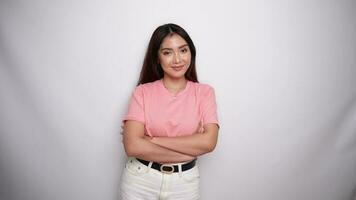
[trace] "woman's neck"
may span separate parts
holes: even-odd
[[[164,84],[165,88],[169,90],[170,92],[177,93],[185,88],[188,81],[184,77],[180,79],[172,79],[167,77],[163,77],[162,82],[163,80],[163,86]]]

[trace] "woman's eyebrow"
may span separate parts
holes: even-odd
[[[185,45],[180,45],[182,46],[178,47],[179,49],[184,47],[189,45],[187,44],[183,44]],[[162,48],[161,51],[164,50],[172,50],[172,48]]]

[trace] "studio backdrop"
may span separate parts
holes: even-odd
[[[149,38],[156,27],[165,23],[176,23],[186,29],[196,45],[198,78],[200,82],[209,84],[215,88],[220,126],[218,144],[215,151],[199,158],[202,200],[226,199],[231,200],[355,200],[356,183],[356,2],[352,0],[331,1],[305,0],[193,1],[164,1],[76,0],[72,1],[54,0],[0,0],[0,200],[118,200],[120,175],[126,159],[121,139],[121,120],[127,109],[128,102],[137,81]]]

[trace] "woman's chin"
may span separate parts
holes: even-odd
[[[180,75],[176,75],[168,74],[167,76],[171,79],[177,79],[175,80],[180,79],[181,79],[185,78],[184,74]]]
[[[175,72],[171,73],[173,72],[167,73],[165,73],[165,77],[166,76],[172,79],[180,79],[185,78],[185,71],[183,72]]]

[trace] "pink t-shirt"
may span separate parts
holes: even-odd
[[[180,92],[175,96],[166,89],[163,84],[162,79],[150,83],[142,84],[136,87],[132,95],[127,113],[123,120],[134,120],[143,123],[147,134],[153,137],[173,137],[193,134],[197,131],[200,120],[203,124],[214,123],[218,124],[217,109],[214,90],[210,85],[188,81],[184,90]]]

